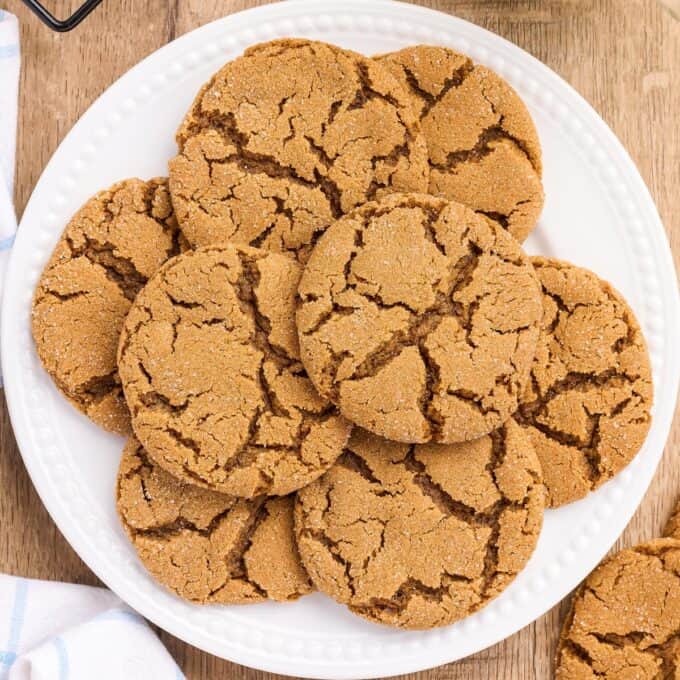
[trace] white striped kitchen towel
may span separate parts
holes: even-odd
[[[20,66],[20,49],[18,23],[15,16],[0,8],[0,286],[2,286],[10,249],[14,241],[17,226],[13,203],[14,174],[15,164],[18,93]]]
[[[18,578],[0,574],[0,680],[183,680],[184,676],[170,655],[143,618],[126,606],[111,591],[101,588]]]

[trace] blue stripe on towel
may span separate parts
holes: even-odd
[[[0,252],[8,249],[12,247],[16,238],[16,234],[12,234],[12,235],[4,239],[0,240]]]
[[[140,625],[146,626],[145,620],[137,613],[125,610],[115,609],[111,609],[103,612],[94,617],[92,621],[106,621],[119,620],[128,621]]]
[[[0,59],[7,58],[17,57],[19,54],[19,44],[14,44],[12,45],[8,45],[0,46]]]
[[[69,674],[69,662],[67,648],[62,638],[60,636],[53,638],[52,642],[55,648],[58,660],[58,664],[59,680],[68,680]]]
[[[16,659],[16,654],[21,636],[21,631],[25,614],[28,588],[28,582],[24,579],[17,579],[17,583],[14,602],[9,623],[9,636],[6,649],[1,655],[3,669],[0,673],[0,678],[5,678],[9,671],[9,667],[13,664]]]
[[[16,653],[12,652],[4,651],[0,651],[0,665],[8,667],[12,665],[16,659]]]

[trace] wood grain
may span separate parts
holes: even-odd
[[[677,268],[680,251],[680,211],[676,193],[680,182],[680,126],[676,123],[680,104],[680,23],[676,18],[679,0],[431,0],[420,3],[468,19],[513,41],[553,68],[577,89],[607,121],[630,152],[654,196],[671,241]],[[215,18],[262,3],[240,0],[106,0],[82,26],[65,36],[48,31],[18,0],[6,0],[3,6],[21,19],[22,65],[16,203],[20,215],[42,169],[67,131],[97,96],[136,62],[168,41]],[[97,584],[96,578],[69,547],[45,511],[27,476],[13,437],[3,399],[0,422],[0,571],[38,578]],[[517,634],[494,647],[459,662],[406,677],[421,680],[549,678],[563,604]],[[631,545],[657,535],[680,491],[680,423],[677,415],[661,464],[643,503],[616,546]],[[162,632],[161,637],[189,678],[231,678],[243,680],[265,680],[275,676],[231,664],[197,650]],[[67,0],[56,4],[64,14],[82,0]]]

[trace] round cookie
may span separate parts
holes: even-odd
[[[556,507],[579,499],[611,478],[627,465],[643,444],[651,423],[650,409],[653,397],[650,363],[642,333],[633,313],[623,298],[608,284],[589,271],[555,259],[536,257],[531,259],[542,287],[544,309],[542,327],[529,382],[515,417],[528,431],[544,471],[549,506]]]
[[[659,539],[620,552],[606,560],[590,574],[576,592],[562,630],[556,660],[555,680],[582,680],[600,678],[604,680],[677,678],[680,671],[680,541],[672,539]]]
[[[430,176],[428,192],[458,201],[498,221],[519,241],[523,241],[535,226],[543,206],[541,150],[535,126],[525,105],[508,83],[494,72],[447,48],[421,45],[374,58],[388,68],[409,93],[414,109],[419,117],[429,153]]]
[[[316,587],[347,606],[353,612],[375,622],[414,630],[447,625],[478,610],[505,588],[525,565],[536,545],[543,518],[544,494],[539,465],[526,434],[511,420],[500,429],[475,441],[449,445],[410,445],[391,442],[356,428],[342,456],[324,476],[298,493],[295,509],[295,532],[301,559]]]
[[[332,225],[317,243],[300,281],[297,320],[303,363],[319,392],[337,404],[345,417],[368,430],[396,441],[419,443],[431,441],[446,443],[470,440],[494,430],[514,412],[529,375],[541,320],[541,296],[533,269],[517,242],[496,224],[460,204],[421,194],[392,195],[361,207]]]
[[[316,394],[301,365],[294,321],[294,298],[301,267],[290,257],[244,246],[226,245],[202,248],[177,257],[161,268],[137,297],[124,324],[119,347],[119,370],[135,433],[155,461],[179,479],[236,496],[285,495],[313,481],[334,462],[348,438],[351,425],[338,415],[336,408]]]
[[[427,149],[406,92],[386,68],[356,53],[323,43],[299,39],[285,39],[256,45],[218,71],[200,91],[177,133],[179,153],[170,163],[170,186],[179,223],[187,239],[196,247],[230,241],[291,253],[303,262],[316,239],[331,222],[359,204],[390,191],[426,191],[428,182]]]
[[[121,434],[130,433],[130,415],[124,400],[116,365],[116,351],[121,327],[136,294],[166,260],[180,251],[180,235],[173,213],[165,178],[147,180],[131,179],[117,183],[88,200],[70,220],[41,276],[33,300],[32,329],[39,358],[59,389],[75,407],[105,429]]]
[[[183,598],[202,603],[249,603],[269,599],[284,601],[293,600],[311,591],[311,584],[300,562],[294,540],[293,523],[293,497],[238,499],[184,483],[167,473],[152,461],[138,441],[132,437],[126,444],[120,464],[117,483],[117,510],[122,523],[141,561],[156,580]]]

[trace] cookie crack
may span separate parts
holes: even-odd
[[[144,536],[163,541],[168,541],[186,530],[204,537],[210,538],[219,527],[223,521],[233,510],[235,506],[231,505],[226,509],[214,516],[206,526],[202,527],[186,517],[181,515],[171,522],[169,522],[146,528],[139,528],[130,526],[130,530],[134,537]],[[148,502],[148,491],[145,497]]]
[[[498,223],[506,231],[510,229],[512,219],[515,213],[524,205],[531,203],[531,199],[523,199],[515,203],[515,207],[507,213],[504,213],[496,211],[485,211],[477,208],[474,213],[482,215]]]
[[[633,397],[626,397],[614,406],[608,414],[592,413],[583,405],[587,418],[588,439],[584,440],[577,436],[552,427],[539,419],[546,416],[550,402],[559,395],[573,391],[585,391],[592,388],[611,388],[623,384],[634,385],[639,378],[620,373],[615,369],[609,369],[598,374],[570,373],[561,380],[554,383],[544,394],[532,402],[521,404],[514,417],[517,422],[524,427],[533,427],[548,438],[564,446],[575,448],[583,454],[584,460],[588,467],[589,478],[592,483],[598,483],[606,471],[602,470],[599,450],[600,436],[600,420],[604,416],[612,417],[622,412]],[[534,379],[534,390],[538,389]],[[633,396],[639,396],[633,389]]]
[[[368,613],[373,615],[368,617],[373,619],[375,614],[373,609],[398,615],[405,611],[414,597],[419,596],[426,600],[440,604],[449,594],[451,585],[455,583],[471,583],[472,580],[460,575],[444,573],[440,579],[440,585],[435,587],[427,585],[417,578],[410,576],[404,581],[390,598],[370,598],[367,602],[357,603],[353,602],[348,605],[349,609],[357,614]]]
[[[301,533],[304,537],[315,541],[323,546],[334,561],[343,567],[345,580],[345,584],[348,588],[352,597],[356,597],[356,591],[354,582],[354,578],[351,572],[351,562],[342,557],[341,550],[341,542],[333,541],[326,533],[319,529],[303,528]]]
[[[84,241],[83,246],[76,246],[71,235],[65,235],[65,240],[71,253],[72,258],[85,257],[93,264],[103,269],[108,279],[114,283],[128,300],[133,301],[148,279],[137,270],[130,259],[122,257],[116,254],[117,247],[109,241],[100,242],[84,233],[79,235]]]
[[[82,297],[86,297],[90,295],[90,291],[86,290],[75,291],[70,293],[60,293],[53,289],[45,289],[45,293],[43,299],[48,296],[60,302],[64,302]]]
[[[480,513],[475,509],[452,497],[438,484],[432,478],[427,472],[426,466],[415,457],[415,446],[411,446],[407,455],[401,463],[412,475],[412,481],[426,497],[428,497],[445,517],[454,517],[469,525],[476,526],[488,526],[490,519],[485,513]]]
[[[85,257],[93,264],[102,268],[108,279],[115,283],[128,300],[134,300],[137,294],[147,281],[147,277],[138,271],[131,259],[118,255],[116,245],[108,240],[102,242],[83,231],[76,234],[65,234],[65,242],[70,252],[72,258]],[[154,214],[154,200],[157,188],[146,184],[144,190],[142,199],[144,204],[144,209],[133,209],[136,214],[148,215],[166,232],[171,232],[171,246],[166,252],[166,259],[176,255],[181,251],[180,238],[180,233],[171,217],[163,219]],[[120,214],[112,209],[113,199],[101,202],[106,217],[102,224],[107,225],[117,220]],[[75,240],[76,236],[84,242],[77,246]]]
[[[498,125],[502,127],[505,137],[513,142],[520,151],[524,154],[536,173],[540,176],[540,171],[536,164],[528,146],[525,141],[511,134],[504,126],[505,117],[503,114],[499,114],[495,102],[487,96],[485,89],[483,86],[480,90],[482,97],[486,100],[494,114],[499,116]]]
[[[342,191],[335,182],[315,168],[313,172],[314,179],[304,178],[293,166],[284,165],[273,156],[252,151],[247,148],[249,141],[248,135],[239,130],[233,113],[203,112],[195,115],[185,134],[179,139],[180,153],[183,153],[186,140],[206,130],[213,130],[234,147],[237,152],[227,154],[219,161],[206,159],[210,166],[214,164],[234,163],[244,172],[251,174],[263,174],[271,178],[281,178],[314,189],[320,189],[325,196],[335,219],[339,218],[343,213],[341,205]]]
[[[567,650],[588,666],[593,674],[598,677],[605,677],[606,673],[597,671],[594,667],[594,661],[586,648],[569,638],[564,638],[562,641],[562,654]]]
[[[461,257],[454,267],[449,286],[447,291],[437,293],[434,304],[420,315],[411,313],[407,328],[398,330],[366,356],[345,380],[359,380],[373,376],[401,354],[409,346],[417,347],[427,369],[432,369],[433,364],[424,345],[429,335],[436,330],[442,320],[451,316],[463,317],[462,323],[470,345],[469,333],[470,319],[461,305],[453,300],[455,294],[469,285],[479,261],[479,254],[472,245],[469,253]],[[340,387],[336,377],[342,358],[333,354],[333,364],[329,369],[332,401],[339,399]],[[421,398],[421,409],[425,418],[432,399],[427,386]],[[431,388],[437,380],[436,375],[429,375],[431,370],[427,370]],[[435,424],[439,416],[435,413]],[[474,304],[467,309],[473,309]]]
[[[527,159],[535,170],[533,163],[527,151],[526,146],[522,141],[508,132],[503,125],[505,116],[501,115],[497,123],[482,130],[473,147],[449,152],[444,163],[436,163],[430,160],[431,168],[443,172],[450,172],[463,163],[478,163],[495,151],[498,142],[507,141],[514,145]]]
[[[228,576],[225,583],[210,592],[209,597],[213,597],[223,589],[229,580],[241,580],[249,584],[259,596],[266,599],[268,597],[266,589],[250,576],[245,559],[246,555],[252,544],[256,530],[269,515],[266,503],[262,497],[248,504],[250,508],[248,519],[243,525],[231,548],[224,558]]]
[[[335,463],[357,474],[371,484],[382,487],[383,483],[375,475],[364,458],[358,455],[349,449],[346,448]],[[399,495],[392,492],[387,489],[382,488],[372,492],[378,497]]]
[[[105,375],[92,377],[74,389],[63,384],[62,391],[67,393],[73,398],[78,400],[82,404],[88,406],[98,403],[115,392],[120,392],[122,397],[122,389],[117,370],[113,370]],[[63,382],[54,377],[56,384],[61,384]]]
[[[442,87],[436,95],[421,87],[417,77],[411,69],[404,65],[400,65],[404,73],[406,81],[410,90],[417,98],[421,99],[424,103],[420,116],[421,121],[425,118],[432,108],[443,99],[450,90],[461,86],[469,75],[474,70],[474,66],[471,60],[466,58],[465,63],[457,69],[453,71],[451,75],[445,79]]]

